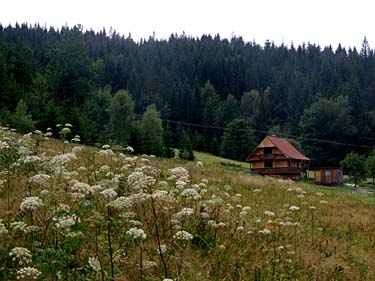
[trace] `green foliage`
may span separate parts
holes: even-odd
[[[128,91],[122,90],[118,90],[111,101],[109,108],[109,117],[110,115],[109,124],[109,133],[115,142],[119,144],[126,145],[129,143],[131,136],[133,128],[134,114],[134,102],[131,96]]]
[[[82,140],[87,143],[92,144],[98,142],[105,143],[108,135],[108,124],[110,120],[110,113],[109,108],[111,104],[111,99],[112,99],[110,86],[106,86],[106,87],[93,90],[85,100],[83,107],[83,112],[81,113],[82,131],[81,129]]]
[[[158,156],[161,156],[163,152],[163,130],[162,121],[160,117],[160,114],[157,109],[155,105],[149,105],[143,115],[142,120],[140,125],[141,127],[141,132],[142,152]]]
[[[368,156],[366,159],[365,168],[366,166],[366,175],[371,178],[373,179],[373,183],[374,185],[375,171],[375,150],[373,150]]]
[[[26,133],[33,131],[35,128],[35,123],[32,119],[31,115],[29,114],[28,113],[28,108],[25,102],[21,99],[17,104],[17,106],[15,112],[10,115],[10,118],[9,123],[11,127],[21,132]]]
[[[345,159],[340,162],[340,165],[343,169],[344,173],[348,175],[354,179],[355,187],[356,188],[359,181],[365,177],[366,173],[365,165],[366,161],[364,156],[359,155],[356,153],[352,152],[348,154],[347,154],[345,158]]]
[[[84,31],[82,26],[51,28],[19,24],[12,26],[0,27],[0,119],[3,124],[9,123],[18,103],[22,99],[26,104],[36,128],[43,130],[58,123],[68,122],[74,124],[74,130],[79,131],[85,144],[106,143],[110,140],[124,144],[131,143],[138,151],[142,151],[140,119],[149,104],[155,104],[162,118],[191,124],[191,139],[196,149],[220,155],[225,131],[216,127],[225,127],[236,118],[246,120],[259,141],[269,131],[301,137],[301,146],[304,152],[313,159],[312,165],[335,166],[352,149],[361,154],[367,154],[375,136],[374,97],[375,86],[373,82],[374,64],[374,53],[365,37],[360,52],[354,49],[323,47],[313,44],[287,47],[283,45],[277,46],[268,40],[263,46],[253,42],[244,42],[241,37],[235,37],[230,40],[209,36],[194,38],[174,35],[166,40],[158,40],[152,37],[139,43],[128,37],[123,37],[112,31],[109,36],[106,31]],[[113,111],[112,94],[122,89],[129,91],[133,99],[132,113],[116,117]],[[354,144],[358,146],[344,146],[315,141],[310,139],[318,139]],[[180,140],[176,128],[172,127],[172,133],[175,138],[170,147],[177,147]],[[239,138],[236,145],[241,146]]]
[[[190,134],[186,130],[182,129],[180,139],[180,144],[179,153],[178,155],[180,159],[183,159],[191,161],[195,160],[194,152],[193,147],[191,140]]]
[[[169,123],[168,123],[164,126],[163,133],[163,145],[164,143],[163,150],[163,157],[167,158],[171,158],[175,157],[175,152],[173,144],[173,133],[170,127]]]
[[[306,155],[312,159],[312,166],[337,166],[339,162],[348,151],[349,153],[350,147],[340,146],[333,143],[317,142],[310,139],[319,139],[331,141],[348,142],[352,139],[350,137],[356,132],[356,128],[352,123],[348,106],[348,102],[347,98],[341,96],[336,99],[330,99],[322,98],[311,105],[311,107],[305,110],[299,122],[301,137],[300,142]]]
[[[253,133],[250,129],[249,122],[242,119],[235,119],[228,123],[225,128],[221,146],[221,156],[232,159],[237,160],[243,160],[251,151],[257,144]]]

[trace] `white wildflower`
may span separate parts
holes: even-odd
[[[24,232],[27,226],[27,224],[26,223],[21,221],[16,221],[18,222],[14,222],[10,224],[10,227],[12,231],[17,232],[17,231]],[[1,229],[0,231],[1,233]]]
[[[294,206],[290,206],[289,209],[291,211],[297,211],[301,208],[298,207],[293,205]]]
[[[275,217],[275,213],[270,211],[266,211],[265,210],[264,215],[271,217]]]
[[[271,231],[269,229],[265,228],[262,230],[258,231],[259,234],[268,235],[272,234],[271,233]]]
[[[109,188],[107,189],[106,189],[100,192],[100,194],[104,196],[106,199],[110,200],[116,197],[117,197],[117,193],[113,188]]]
[[[25,198],[24,198],[20,205],[21,212],[22,211],[34,211],[38,209],[38,208],[42,206],[42,200],[38,197],[27,197]]]
[[[93,270],[97,272],[101,271],[101,267],[100,263],[98,259],[94,257],[89,257],[89,258],[88,262],[90,266]]]
[[[175,214],[175,217],[178,219],[185,219],[189,218],[194,215],[194,210],[190,208],[183,208],[182,210]]]
[[[197,168],[202,167],[203,167],[203,163],[201,161],[197,161],[196,163],[196,167],[199,167]]]
[[[74,214],[70,215],[68,215],[56,217],[53,218],[53,222],[54,221],[57,228],[60,229],[67,231],[70,231],[70,228],[80,222],[80,219]]]
[[[143,269],[148,269],[156,266],[157,265],[156,262],[145,260],[144,261],[143,259],[142,264]]]
[[[160,250],[158,246],[156,249],[156,251],[162,253],[163,254],[164,252],[165,254],[168,249],[166,245],[165,244],[161,244],[160,246]]]
[[[11,257],[13,262],[15,262],[17,261],[20,266],[25,265],[32,262],[32,257],[31,253],[27,248],[21,247],[16,247],[10,250],[9,256]]]
[[[2,221],[2,219],[0,219],[0,235],[3,234],[7,234],[8,233],[8,229],[7,231],[6,227]]]
[[[193,235],[188,232],[187,232],[183,230],[179,231],[173,236],[174,239],[179,240],[184,240],[189,241],[193,239]]]
[[[109,203],[108,206],[112,207],[116,209],[123,210],[121,209],[131,208],[132,206],[132,202],[129,198],[121,196],[122,197],[119,197],[115,200]]]
[[[140,229],[136,228],[138,227],[134,227],[132,228],[126,232],[127,234],[128,235],[132,237],[132,238],[136,240],[137,239],[144,239],[142,240],[146,239],[147,235],[145,234],[144,230]]]
[[[72,152],[73,154],[78,153],[82,151],[82,148],[79,146],[75,146],[72,148]]]
[[[202,198],[201,197],[198,192],[194,189],[192,188],[188,188],[190,189],[186,189],[182,191],[181,196],[186,197],[192,199],[198,200]]]
[[[188,170],[182,167],[175,167],[177,168],[169,169],[168,172],[178,180],[185,180],[189,178],[189,174]]]
[[[130,146],[128,146],[124,149],[129,153],[133,153],[134,151],[134,149]]]
[[[41,273],[39,270],[33,267],[25,267],[16,271],[17,279],[17,280],[21,280],[23,279],[28,280],[32,279],[36,280],[40,277]]]
[[[138,171],[131,173],[128,177],[128,183],[130,188],[135,189],[140,189],[145,191],[147,188],[147,187],[152,185],[155,184],[156,180],[151,176],[149,176],[145,174],[142,172],[136,172]]]
[[[90,185],[82,182],[76,182],[76,184],[75,182],[71,188],[72,193],[73,192],[77,192],[85,194],[89,194],[90,192]]]
[[[71,131],[68,127],[64,127],[60,132],[60,134],[66,134],[71,133]]]
[[[236,231],[239,232],[244,232],[245,228],[242,226],[238,226],[240,227],[237,227]]]

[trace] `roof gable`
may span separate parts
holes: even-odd
[[[244,161],[248,161],[259,147],[268,147],[271,145],[263,145],[271,143],[279,150],[288,158],[290,159],[303,160],[307,161],[310,160],[310,159],[302,154],[292,145],[284,138],[280,138],[275,136],[266,136],[262,141],[251,153]]]

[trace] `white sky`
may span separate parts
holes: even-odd
[[[242,36],[245,41],[255,41],[262,46],[267,38],[279,45],[283,42],[288,45],[293,41],[295,46],[304,42],[316,43],[322,46],[331,45],[335,49],[340,42],[344,47],[355,46],[360,50],[364,35],[368,39],[371,48],[375,48],[375,19],[374,12],[375,2],[368,0],[257,0],[215,0],[94,0],[63,0],[0,0],[0,23],[4,25],[27,22],[33,24],[37,22],[42,25],[60,27],[65,24],[72,26],[79,23],[86,29],[92,29],[98,31],[105,27],[107,31],[112,27],[121,34],[127,35],[131,33],[133,39],[147,38],[155,32],[157,38],[168,38],[171,33],[181,34],[183,32],[194,37],[209,33],[213,35],[218,33],[223,37],[229,38],[233,35]]]

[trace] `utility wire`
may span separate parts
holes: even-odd
[[[364,148],[371,149],[375,149],[375,147],[373,146],[361,145],[346,143],[334,141],[311,138],[298,136],[282,133],[274,133],[281,136],[293,138],[298,139],[296,138],[301,139],[313,142],[317,142],[324,143],[346,146]],[[212,126],[194,123],[191,123],[182,121],[178,121],[167,119],[162,119],[163,122],[170,123],[178,124],[188,126],[204,128],[216,129],[220,130],[224,130],[227,128],[220,126]],[[267,134],[270,132],[261,130],[245,129],[230,129],[233,131],[248,132],[252,132],[263,133]]]

